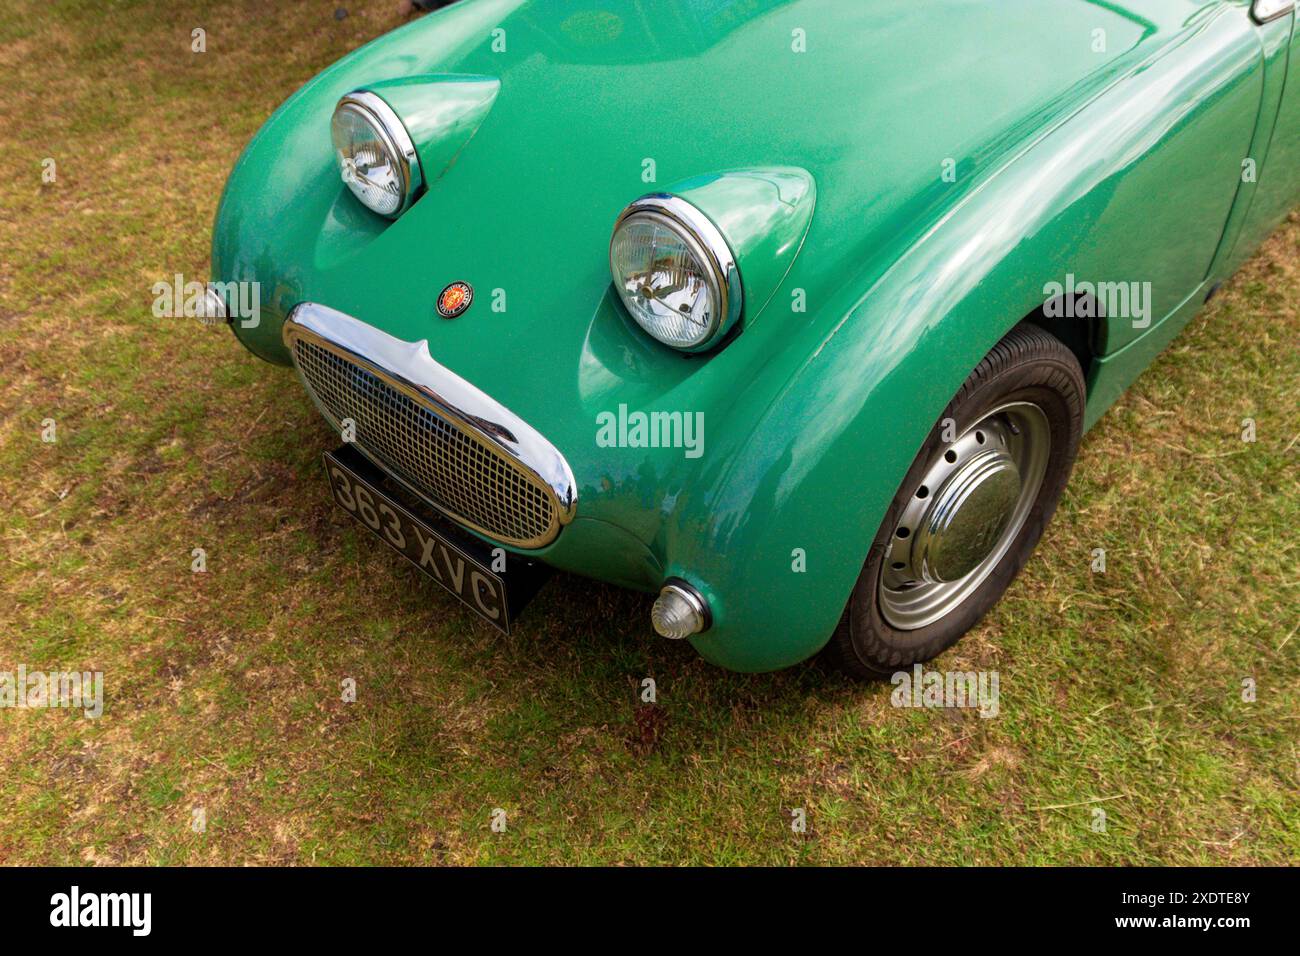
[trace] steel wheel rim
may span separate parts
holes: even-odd
[[[883,618],[897,630],[917,630],[936,622],[952,612],[986,581],[1010,549],[1024,527],[1046,475],[1051,448],[1051,428],[1046,414],[1036,403],[1014,401],[998,406],[937,451],[892,529],[879,577],[878,602]]]

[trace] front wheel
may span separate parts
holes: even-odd
[[[1018,325],[981,361],[952,400],[910,468],[883,521],[827,651],[845,671],[859,678],[875,678],[932,658],[957,641],[999,599],[1032,552],[1054,512],[1073,465],[1082,431],[1085,384],[1077,359],[1060,341],[1036,326]]]

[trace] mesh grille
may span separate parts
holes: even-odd
[[[310,390],[337,422],[350,418],[356,423],[356,444],[446,513],[503,541],[537,547],[550,541],[558,530],[556,507],[547,489],[507,456],[494,452],[428,408],[358,364],[311,341],[299,339],[294,343],[295,361]]]

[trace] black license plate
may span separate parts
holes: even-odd
[[[331,452],[323,455],[334,500],[361,523],[490,624],[509,635],[509,607],[504,580],[456,544],[364,479]]]

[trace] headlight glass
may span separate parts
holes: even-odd
[[[362,91],[345,96],[336,107],[331,124],[332,139],[342,178],[352,193],[368,208],[381,215],[394,218],[410,204],[420,183],[420,170],[413,144],[397,116],[377,95]]]
[[[664,344],[683,350],[705,349],[718,339],[739,311],[738,280],[729,250],[716,229],[695,209],[676,197],[645,197],[627,209],[616,225],[610,248],[610,264],[615,286],[630,315],[647,333]]]

